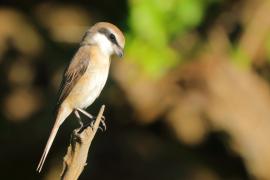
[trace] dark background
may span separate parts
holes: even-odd
[[[101,95],[87,111],[96,115],[102,103],[106,105],[105,111],[107,131],[97,133],[89,152],[88,163],[79,179],[152,179],[163,180],[168,179],[205,180],[228,179],[269,179],[270,149],[268,140],[270,127],[269,59],[270,51],[269,31],[270,25],[269,15],[270,6],[268,1],[194,0],[170,0],[166,1],[150,0],[116,0],[110,1],[100,0],[80,1],[1,1],[0,8],[0,145],[0,179],[58,179],[62,169],[62,160],[68,146],[71,132],[79,126],[74,115],[70,116],[60,129],[41,173],[35,171],[54,121],[53,112],[57,97],[57,92],[63,71],[77,49],[82,35],[90,26],[99,21],[108,21],[118,26],[126,35],[125,55],[123,59],[113,57],[110,77]]]

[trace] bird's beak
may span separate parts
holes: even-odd
[[[116,54],[118,57],[122,57],[124,53],[122,48],[120,47],[119,46],[116,50]]]

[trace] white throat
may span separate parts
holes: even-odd
[[[100,48],[102,52],[105,56],[109,56],[112,55],[113,51],[113,48],[111,43],[105,35],[98,33],[96,33],[93,37],[93,42],[97,44]]]

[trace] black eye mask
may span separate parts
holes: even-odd
[[[98,32],[105,35],[109,40],[110,41],[114,44],[118,46],[119,47],[120,47],[118,43],[114,34],[109,31],[109,30],[105,28],[101,28]]]

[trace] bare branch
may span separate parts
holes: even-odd
[[[103,113],[106,106],[102,105],[93,127],[88,127],[84,129],[80,133],[80,129],[75,129],[72,134],[71,141],[71,142],[68,148],[67,153],[64,158],[63,164],[64,164],[63,170],[62,172],[61,179],[66,180],[74,180],[78,179],[84,168],[87,164],[86,162],[88,154],[89,149],[92,141],[98,129],[103,117]]]

